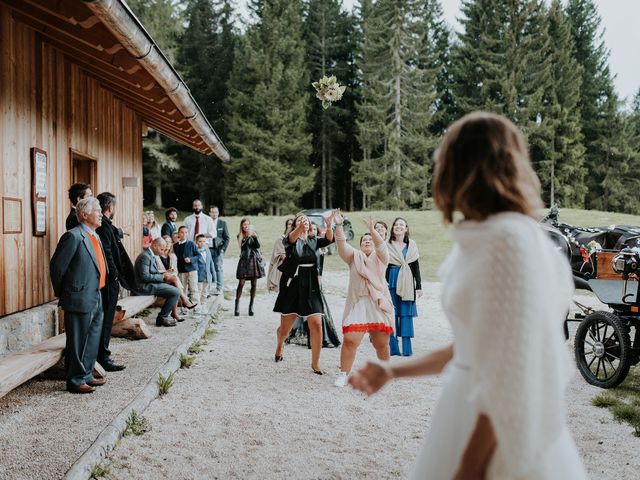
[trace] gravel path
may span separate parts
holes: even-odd
[[[179,370],[172,390],[166,396],[153,402],[145,414],[154,429],[141,437],[125,437],[112,455],[111,479],[175,478],[180,479],[393,479],[406,478],[430,420],[430,416],[441,389],[439,377],[396,381],[381,394],[368,399],[348,388],[340,389],[333,386],[334,375],[338,370],[339,349],[322,349],[322,365],[329,375],[316,376],[310,370],[310,353],[304,346],[285,346],[283,363],[272,362],[278,316],[270,311],[276,296],[263,294],[258,296],[256,317],[233,317],[229,310],[217,327],[218,333],[190,370]],[[590,386],[576,373],[569,390],[570,426],[592,479],[638,479],[640,440],[633,436],[630,427],[616,423],[608,412],[591,406],[589,400],[601,390]],[[439,303],[440,284],[428,283],[418,306],[421,317],[417,320],[414,350],[418,354],[446,344],[451,340],[451,333]],[[329,303],[338,326],[341,316],[347,279],[346,272],[328,272],[324,277]],[[358,353],[356,367],[375,355],[366,338]],[[247,302],[245,298],[241,310],[246,314]]]
[[[128,366],[125,370],[108,374],[108,383],[90,395],[72,395],[65,391],[64,371],[47,372],[49,378],[36,377],[0,399],[0,480],[47,480],[61,478],[74,462],[94,441],[99,434],[111,421],[145,386],[181,342],[192,333],[198,318],[203,316],[193,313],[186,317],[186,321],[173,328],[155,327],[155,319],[158,309],[151,309],[146,319],[153,336],[149,339],[135,341],[119,338],[112,338],[110,347],[115,360]]]

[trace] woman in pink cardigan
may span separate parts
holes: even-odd
[[[335,237],[339,255],[349,266],[349,283],[342,324],[343,338],[340,359],[340,372],[335,382],[338,387],[346,386],[349,372],[354,362],[357,350],[365,334],[369,334],[379,360],[388,360],[390,356],[389,345],[389,336],[393,332],[394,316],[394,309],[385,278],[385,273],[388,262],[388,253],[386,243],[374,227],[374,223],[371,217],[364,220],[370,232],[361,236],[359,252],[347,244],[342,225],[344,220],[339,210],[334,220],[337,224]]]

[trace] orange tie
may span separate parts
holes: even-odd
[[[102,248],[97,238],[93,235],[89,235],[97,260],[100,274],[99,287],[101,290],[106,284],[106,266],[105,262]]]

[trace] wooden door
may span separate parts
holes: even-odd
[[[71,150],[72,176],[73,183],[85,183],[90,185],[93,192],[98,192],[97,183],[97,159],[80,153],[72,149]]]

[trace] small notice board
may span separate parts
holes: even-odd
[[[47,152],[34,146],[31,150],[32,182],[32,202],[33,234],[36,236],[45,236],[47,228],[47,177],[48,159]]]

